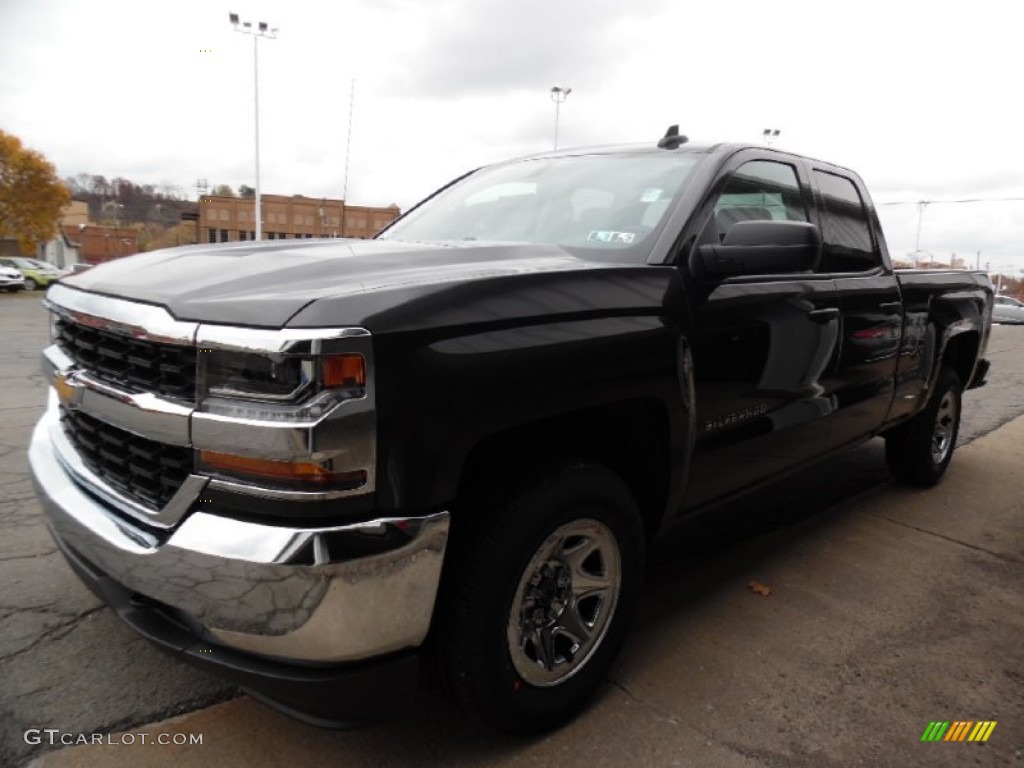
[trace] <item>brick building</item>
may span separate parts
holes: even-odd
[[[84,201],[73,200],[63,208],[59,223],[62,227],[69,228],[76,228],[80,225],[85,225],[89,224],[89,216],[88,203]]]
[[[366,238],[371,236],[395,219],[401,211],[394,205],[385,208],[348,205],[342,200],[299,196],[263,195],[261,199],[263,212],[263,239],[286,239],[344,237]],[[205,195],[200,200],[198,225],[200,242],[230,242],[250,240],[255,238],[254,203],[253,198],[243,198]]]
[[[139,249],[138,230],[127,227],[111,227],[89,224],[69,227],[64,230],[70,239],[79,245],[79,258],[84,262],[95,264],[138,253]]]

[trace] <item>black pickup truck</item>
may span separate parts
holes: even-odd
[[[480,168],[438,191],[372,240],[241,242],[164,250],[104,264],[49,288],[53,343],[42,353],[52,395],[29,448],[36,486],[52,535],[76,572],[134,628],[178,657],[206,668],[296,716],[327,726],[357,722],[398,712],[427,668],[470,713],[500,730],[527,732],[553,727],[576,714],[607,672],[643,590],[645,551],[679,522],[853,444],[883,435],[893,475],[926,486],[939,481],[955,449],[963,390],[984,382],[993,296],[987,277],[966,271],[893,271],[874,208],[859,177],[846,169],[765,147],[692,144],[672,132],[650,145],[563,151]]]

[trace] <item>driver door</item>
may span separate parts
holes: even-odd
[[[691,338],[696,397],[696,444],[686,507],[699,506],[779,474],[812,458],[824,449],[827,427],[834,405],[824,380],[835,363],[840,337],[839,294],[830,276],[809,272],[785,274],[751,274],[714,281],[691,275],[688,281],[693,332]],[[768,219],[812,222],[814,210],[805,169],[798,160],[780,161],[778,153],[742,153],[732,160],[713,189],[717,190],[713,204],[702,209],[706,219],[696,244],[720,242],[730,227],[737,222]]]

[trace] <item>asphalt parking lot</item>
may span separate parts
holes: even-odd
[[[294,722],[212,680],[161,655],[120,624],[72,575],[45,534],[26,473],[25,446],[46,394],[36,363],[47,332],[38,294],[0,296],[0,699],[0,765],[240,765],[253,766],[326,761],[347,765],[679,765],[683,766],[1024,765],[1024,420],[1024,328],[996,327],[989,350],[994,366],[991,385],[967,395],[961,448],[944,483],[932,491],[908,490],[887,481],[877,441],[800,475],[683,533],[678,551],[651,569],[635,632],[593,707],[572,725],[542,740],[514,741],[478,731],[448,706],[425,695],[412,716],[379,728],[343,733],[321,731]],[[119,745],[58,750],[24,741],[28,728],[58,728],[67,733],[191,733],[203,735],[202,746]],[[921,743],[921,734],[931,720],[997,720],[987,743]],[[749,590],[751,580],[772,588],[767,597]]]

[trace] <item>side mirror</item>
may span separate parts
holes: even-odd
[[[738,221],[729,228],[721,245],[707,244],[698,247],[691,258],[691,268],[696,274],[716,278],[746,275],[771,275],[815,270],[820,260],[822,248],[820,232],[813,223],[779,220]]]

